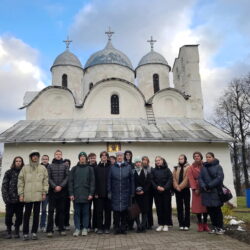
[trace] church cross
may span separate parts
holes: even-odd
[[[69,40],[69,36],[68,35],[66,40],[63,40],[63,41],[66,45],[67,50],[68,49],[70,44],[72,41],[73,40]]]
[[[157,40],[153,40],[153,36],[151,36],[150,40],[147,40],[148,43],[149,41],[151,48],[152,51],[154,47],[154,43],[158,41]]]
[[[112,36],[115,32],[111,31],[111,29],[109,26],[109,30],[104,33],[107,34],[108,38],[109,42],[110,41]]]

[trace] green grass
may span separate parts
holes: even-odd
[[[242,197],[237,197],[237,206],[238,204],[237,208],[234,208],[233,211],[233,216],[234,216],[239,219],[244,221],[245,222],[250,223],[250,208],[247,208],[246,205],[246,197],[240,196]]]

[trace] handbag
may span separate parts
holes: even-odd
[[[136,202],[132,204],[131,205],[128,209],[128,215],[130,219],[134,219],[139,216],[140,212],[141,212],[138,204]]]

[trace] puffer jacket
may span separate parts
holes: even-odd
[[[48,166],[48,172],[49,180],[50,190],[54,190],[56,186],[58,186],[62,187],[62,191],[61,192],[65,191],[63,190],[67,191],[65,187],[66,187],[68,183],[69,169],[64,163],[63,160],[59,160],[53,159],[52,163]]]
[[[152,177],[152,185],[154,189],[157,192],[161,192],[157,190],[157,186],[160,186],[164,188],[166,190],[163,192],[167,191],[171,191],[173,184],[173,178],[171,170],[169,169],[167,164],[164,164],[164,165],[160,167],[156,166],[157,167],[153,168],[151,173]]]
[[[2,182],[2,197],[6,205],[7,204],[14,204],[19,202],[18,189],[17,191],[18,176],[21,170],[22,169],[13,168],[6,171]]]
[[[201,170],[201,172],[199,178],[199,182],[201,190],[201,192],[202,204],[207,207],[215,207],[222,206],[223,204],[220,200],[218,192],[218,189],[223,185],[224,175],[223,170],[220,164],[219,165],[219,160],[216,159],[211,163],[206,162],[202,165],[204,166]]]
[[[129,206],[131,202],[131,199],[134,194],[134,176],[132,171],[131,166],[126,163],[122,163],[120,166],[117,162],[110,170],[108,182],[108,192],[110,197],[111,195],[111,199],[112,209],[115,211],[121,211],[119,212],[126,210]]]
[[[48,172],[46,168],[42,165],[38,164],[34,167],[31,161],[31,158],[29,158],[30,162],[30,164],[23,167],[18,177],[18,195],[24,197],[24,202],[33,202],[42,201],[42,195],[44,195],[48,193],[48,186],[49,188],[48,179]]]

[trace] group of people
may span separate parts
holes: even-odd
[[[62,151],[58,149],[54,154],[54,158],[49,165],[49,155],[43,155],[40,162],[40,153],[34,149],[29,156],[29,164],[25,165],[22,157],[18,156],[14,158],[11,168],[5,172],[2,184],[2,196],[6,206],[5,222],[7,229],[6,239],[20,237],[20,227],[23,222],[23,240],[30,240],[29,221],[33,210],[33,219],[31,233],[31,239],[36,240],[40,221],[40,230],[46,232],[48,237],[53,237],[55,226],[63,237],[70,226],[70,206],[72,201],[74,209],[74,215],[73,219],[75,228],[73,236],[88,235],[89,230],[93,230],[98,234],[110,234],[112,215],[113,211],[113,228],[114,234],[125,234],[136,225],[139,233],[153,228],[153,202],[155,202],[158,221],[157,232],[166,231],[173,226],[172,215],[172,196],[175,195],[176,200],[179,230],[188,231],[190,226],[190,202],[192,206],[192,213],[197,214],[198,232],[204,231],[216,234],[223,234],[223,217],[221,209],[222,203],[217,189],[223,185],[224,174],[222,168],[212,152],[206,153],[206,162],[203,162],[203,155],[199,152],[192,153],[194,161],[190,166],[185,155],[181,154],[178,159],[178,163],[171,172],[165,159],[160,156],[155,156],[155,167],[151,167],[148,156],[138,157],[134,159],[131,151],[117,152],[115,156],[109,156],[108,152],[104,151],[100,153],[100,163],[97,162],[95,153],[87,154],[81,151],[78,156],[78,163],[70,169],[71,161],[68,159],[63,159]],[[208,214],[210,216],[212,227],[211,230],[207,223]],[[15,216],[14,231],[12,231],[14,214]],[[93,204],[93,212],[91,208]],[[48,205],[48,219],[47,214]]]

